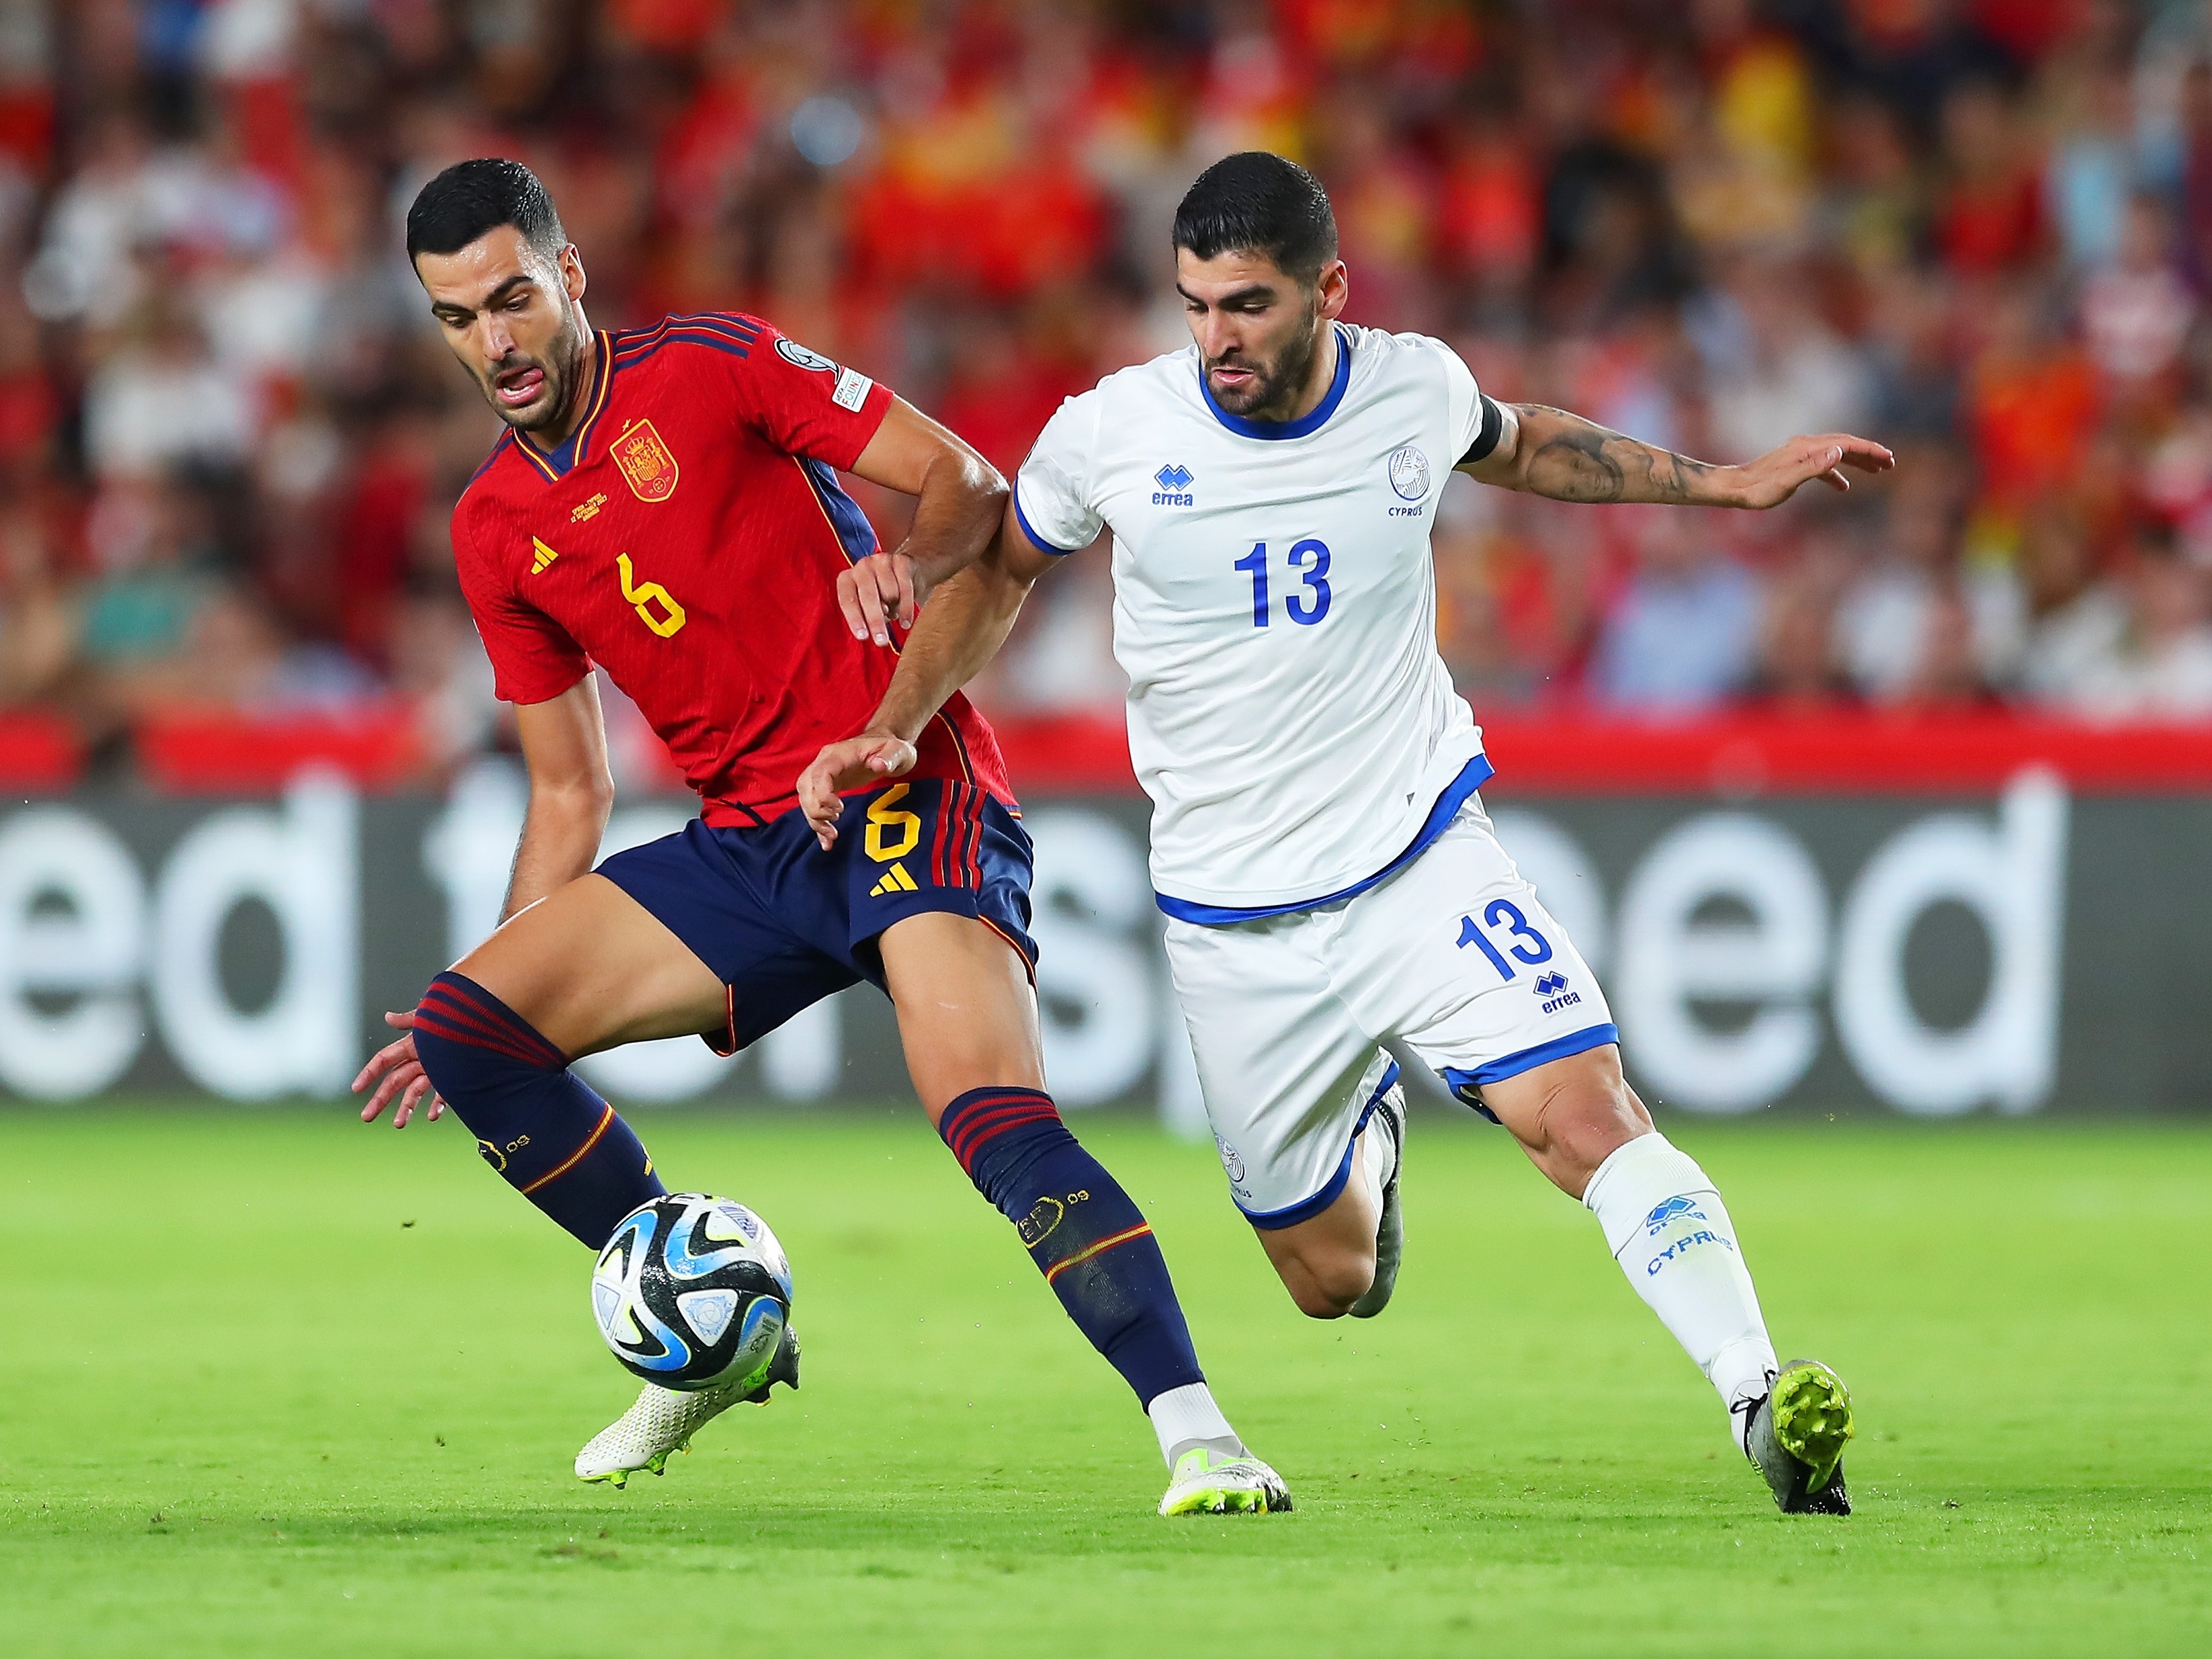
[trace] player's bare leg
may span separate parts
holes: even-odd
[[[596,874],[581,877],[514,916],[454,966],[456,969],[494,994],[572,1059],[630,1042],[714,1030],[725,1022],[725,988],[712,971],[661,922],[611,881]]]
[[[1001,935],[980,921],[950,912],[929,912],[908,917],[886,930],[878,943],[910,1079],[932,1127],[939,1127],[948,1106],[963,1092],[994,1083],[1041,1091],[1045,1087],[1041,1033],[1034,994],[1022,958]]]
[[[1339,1199],[1320,1214],[1291,1227],[1254,1229],[1263,1249],[1297,1306],[1310,1316],[1323,1319],[1379,1313],[1395,1281],[1396,1240],[1395,1208],[1404,1133],[1402,1094],[1395,1087],[1355,1139],[1351,1174]]]
[[[1025,963],[1006,939],[982,921],[950,912],[927,912],[899,920],[878,941],[911,1075],[924,1109],[984,1196],[1006,1216],[1074,1323],[1132,1386],[1152,1424],[1172,1475],[1162,1514],[1288,1510],[1291,1502],[1280,1478],[1245,1448],[1216,1405],[1203,1378],[1159,1248],[1145,1218],[1114,1179],[1066,1130],[1045,1088],[1039,1022]]]

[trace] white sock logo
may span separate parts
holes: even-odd
[[[1717,1243],[1732,1252],[1736,1249],[1732,1239],[1711,1229],[1709,1218],[1692,1198],[1677,1194],[1659,1203],[1647,1214],[1644,1223],[1648,1238],[1656,1239],[1672,1231],[1674,1235],[1666,1245],[1647,1258],[1644,1270],[1647,1277],[1656,1277],[1668,1263],[1697,1245]],[[1708,1224],[1691,1226],[1694,1223]]]

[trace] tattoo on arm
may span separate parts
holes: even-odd
[[[1712,501],[1702,483],[1714,466],[1626,437],[1569,412],[1543,405],[1518,405],[1522,445],[1528,454],[1522,473],[1522,486],[1531,492],[1564,501],[1592,503],[1650,502],[1676,504]]]

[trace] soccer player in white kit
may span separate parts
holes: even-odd
[[[1446,469],[1560,500],[1771,507],[1814,479],[1847,489],[1842,468],[1887,469],[1889,451],[1848,434],[1797,438],[1744,466],[1709,465],[1638,442],[1555,409],[1493,402],[1446,344],[1342,324],[1348,283],[1326,192],[1304,170],[1278,156],[1246,152],[1208,168],[1179,208],[1173,238],[1194,346],[1116,374],[1062,404],[1022,467],[1001,534],[978,562],[942,585],[925,607],[897,554],[878,554],[839,578],[848,622],[888,647],[893,622],[914,623],[892,684],[867,731],[825,750],[800,781],[801,800],[825,846],[834,838],[838,793],[905,769],[923,724],[1000,647],[1036,577],[1111,528],[1115,655],[1127,674],[1130,754],[1153,806],[1151,863],[1171,969],[1230,1189],[1298,1308],[1315,1317],[1373,1316],[1390,1297],[1402,1238],[1396,1189],[1406,1128],[1397,1066],[1378,1042],[1395,1038],[1515,1137],[1544,1174],[1591,1210],[1628,1279],[1718,1390],[1741,1446],[1787,1512],[1849,1512],[1841,1457],[1852,1413],[1842,1380],[1818,1361],[1778,1363],[1729,1216],[1709,1176],[1661,1133],[1621,1073],[1616,1029],[1595,977],[1494,836],[1477,791],[1492,773],[1477,727],[1437,652],[1431,531]]]

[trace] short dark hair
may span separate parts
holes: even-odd
[[[1206,260],[1231,251],[1264,254],[1288,275],[1310,281],[1338,254],[1338,228],[1327,193],[1318,180],[1303,167],[1278,155],[1252,150],[1231,155],[1206,167],[1183,198],[1174,221],[1173,245]]]
[[[549,191],[528,167],[505,158],[475,158],[450,166],[423,186],[409,210],[406,222],[406,249],[410,262],[421,254],[453,254],[500,226],[514,226],[531,249],[551,259],[568,241]]]

